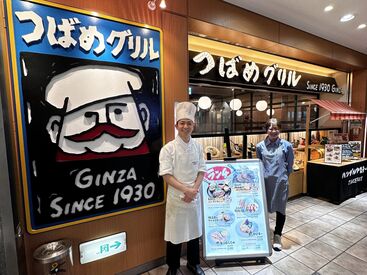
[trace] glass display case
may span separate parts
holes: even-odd
[[[263,132],[252,132],[248,133],[234,133],[206,135],[202,135],[193,133],[193,138],[203,146],[204,155],[205,159],[222,160],[229,157],[232,159],[239,159],[256,158],[256,144],[265,139],[267,135]],[[303,183],[305,162],[306,156],[305,148],[306,132],[304,131],[291,131],[287,130],[280,133],[280,138],[287,140],[292,143],[294,154],[294,160],[293,171],[289,178],[289,197],[296,196],[303,193],[302,187]],[[324,145],[327,141],[329,131],[338,132],[338,129],[315,129],[310,131],[310,143],[307,155],[307,160],[323,160],[325,152]]]

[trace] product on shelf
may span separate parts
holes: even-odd
[[[220,152],[219,151],[216,147],[212,146],[206,146],[204,150],[206,154],[209,153],[210,153],[213,158],[216,158],[220,156]]]

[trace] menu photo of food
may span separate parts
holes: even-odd
[[[233,181],[234,187],[237,191],[250,192],[257,192],[259,189],[259,180],[258,173],[257,169],[251,169],[247,166],[246,165],[242,165],[236,169],[234,169],[232,181]]]
[[[228,180],[221,180],[219,181],[215,181],[207,182],[208,186],[207,189],[207,193],[209,198],[226,198],[230,196],[231,192],[231,188]]]
[[[233,223],[235,219],[235,215],[232,211],[228,210],[219,210],[215,213],[215,217],[216,225],[219,226],[229,226]]]
[[[261,204],[259,200],[255,198],[251,197],[245,197],[238,200],[238,204],[236,210],[237,213],[243,214],[243,216],[250,216],[257,215],[260,213],[261,209]]]
[[[248,218],[241,220],[237,223],[236,227],[236,231],[239,236],[241,237],[248,238],[254,236],[258,236],[260,235],[259,228],[258,224],[252,219]]]
[[[208,239],[210,244],[213,245],[226,245],[230,239],[230,232],[228,229],[222,228],[214,228],[208,232],[207,239]]]
[[[325,163],[336,163],[340,164],[342,161],[342,145],[330,144],[326,144],[325,147]]]

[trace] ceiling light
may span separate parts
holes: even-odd
[[[166,4],[165,0],[161,0],[160,5],[159,4],[160,8],[165,9],[167,7]]]
[[[328,12],[332,10],[333,10],[334,7],[331,5],[329,5],[324,8],[324,12]]]
[[[270,116],[270,109],[267,109],[266,112],[267,115]],[[271,110],[272,115],[276,114],[275,113],[274,109]]]
[[[259,111],[264,111],[266,109],[268,105],[266,101],[265,100],[261,100],[257,102],[256,105],[256,109]]]
[[[205,110],[211,107],[212,103],[210,98],[207,96],[203,96],[199,98],[198,105],[200,108]]]
[[[236,112],[236,116],[242,116],[243,112],[241,110],[237,110]]]
[[[351,20],[355,18],[356,17],[352,14],[348,14],[344,15],[344,16],[340,18],[340,22],[346,22]]]
[[[233,99],[231,100],[229,105],[232,110],[236,111],[240,109],[242,105],[242,103],[240,99]]]
[[[367,25],[365,24],[361,24],[356,28],[358,29],[362,29],[366,28]]]

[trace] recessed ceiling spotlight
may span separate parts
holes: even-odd
[[[352,14],[347,14],[345,15],[340,18],[340,22],[346,22],[351,20],[355,18],[356,17]]]
[[[358,29],[362,29],[366,28],[367,25],[365,24],[361,24],[356,28]]]
[[[324,8],[324,12],[328,12],[332,10],[333,10],[334,7],[331,5],[329,5]]]

